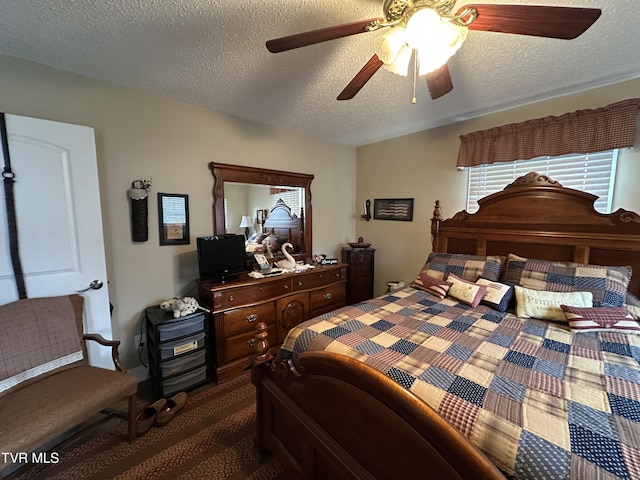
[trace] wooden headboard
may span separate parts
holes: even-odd
[[[531,258],[603,265],[630,265],[634,273],[628,290],[640,297],[640,216],[634,212],[621,209],[608,215],[596,212],[593,205],[597,197],[591,194],[565,187],[545,176],[533,172],[519,178],[499,192],[488,196],[478,201],[480,208],[474,215],[462,210],[446,221],[441,218],[439,200],[432,219],[433,251],[483,255],[506,255],[510,253]]]
[[[273,234],[280,237],[287,238],[294,248],[292,252],[301,252],[304,244],[304,220],[303,216],[299,217],[292,213],[290,207],[287,206],[282,199],[278,199],[275,206],[272,208],[264,222],[264,233]]]

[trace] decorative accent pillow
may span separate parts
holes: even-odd
[[[565,321],[566,318],[560,305],[567,305],[581,307],[592,307],[593,297],[591,292],[552,292],[533,290],[518,286],[515,286],[516,300],[516,313],[518,317],[525,318],[534,318],[559,321]]]
[[[476,308],[486,293],[487,287],[485,286],[470,282],[460,278],[451,272],[446,279],[452,284],[448,291],[448,295],[469,305],[474,308]]]
[[[627,290],[631,276],[631,268],[627,266],[604,266],[566,262],[553,262],[536,259],[529,259],[509,254],[503,279],[504,283],[516,285],[535,290],[554,292],[565,292],[588,291],[593,294],[593,305],[598,307],[609,306],[615,307],[622,306],[625,301]]]
[[[481,256],[461,254],[441,253],[430,253],[421,271],[434,278],[441,279],[446,279],[448,274],[452,273],[463,279],[474,282],[480,277],[496,281],[500,278],[506,257],[502,256]]]
[[[487,286],[486,292],[480,303],[501,312],[505,312],[506,311],[513,296],[514,291],[514,287],[482,278],[476,280],[476,284]]]
[[[628,311],[635,320],[640,320],[640,300],[634,295],[628,292],[626,298],[626,306]]]
[[[268,242],[271,253],[275,255],[276,253],[280,251],[283,244],[288,242],[288,238],[281,237],[276,235],[270,234],[262,242],[265,246]]]
[[[261,232],[257,232],[250,236],[246,242],[247,246],[249,244],[260,244],[267,236],[267,234]]]
[[[417,288],[421,289],[443,300],[452,284],[452,283],[442,280],[434,278],[422,272],[421,272],[417,279],[413,282],[413,286]]]
[[[561,305],[563,311],[571,329],[580,332],[607,331],[616,331],[640,334],[640,325],[633,318],[626,307],[599,307],[583,308]]]

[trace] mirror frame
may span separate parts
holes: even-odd
[[[311,185],[314,175],[244,166],[210,162],[209,167],[214,178],[213,196],[214,200],[213,210],[214,216],[214,231],[216,235],[225,235],[224,200],[224,186],[225,182],[243,183],[264,185],[301,187],[305,189],[303,240],[304,252],[292,255],[296,258],[312,258],[312,216]]]

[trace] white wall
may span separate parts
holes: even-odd
[[[189,293],[194,288],[197,275],[195,237],[213,233],[212,189],[213,178],[208,168],[209,161],[238,164],[313,174],[313,251],[337,255],[342,245],[354,238],[355,148],[330,143],[324,140],[262,125],[154,95],[140,92],[0,55],[0,111],[89,126],[95,129],[110,296],[115,307],[112,318],[114,337],[122,341],[121,351],[124,364],[130,368],[139,364],[134,345],[134,336],[138,333],[141,316],[145,308],[172,297]],[[158,246],[157,192],[189,194],[191,244],[178,246]],[[132,181],[141,178],[153,180],[149,204],[149,242],[135,244],[131,240],[129,201],[126,193]]]
[[[431,250],[430,221],[435,200],[440,199],[445,219],[466,207],[467,172],[455,170],[461,135],[502,125],[590,108],[597,108],[625,99],[638,97],[640,90],[640,78],[614,85],[537,103],[365,146],[357,149],[356,207],[361,211],[364,199],[385,198],[414,198],[414,222],[403,222],[372,220],[368,222],[360,219],[356,224],[356,235],[362,236],[376,248],[375,293],[383,294],[386,281],[395,280],[413,281]],[[633,148],[620,151],[613,202],[613,207],[640,211],[640,191],[637,186],[640,175],[640,131]]]

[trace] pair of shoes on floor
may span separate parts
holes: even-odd
[[[163,426],[170,422],[184,406],[187,400],[187,394],[184,392],[180,392],[168,399],[160,399],[146,407],[136,418],[136,428],[137,436],[141,436],[151,429],[152,425],[159,426]]]
[[[179,392],[167,400],[163,408],[157,414],[154,424],[159,427],[163,426],[170,422],[175,416],[184,406],[187,400],[187,394],[184,392]]]

